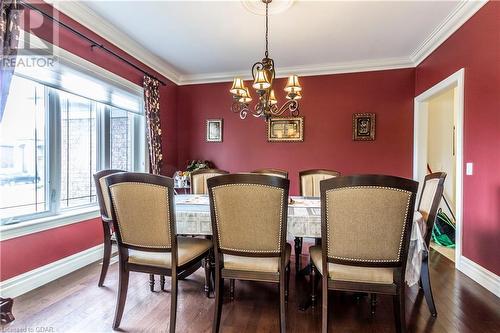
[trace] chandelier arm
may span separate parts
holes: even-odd
[[[261,62],[256,62],[252,67],[252,76],[255,81],[256,76],[256,72],[263,69],[266,66]]]
[[[238,101],[234,101],[231,106],[231,111],[235,113],[239,113],[241,119],[245,119],[249,111],[248,104],[242,103]]]
[[[271,112],[273,116],[281,116],[285,111],[289,110],[291,115],[294,116],[298,116],[299,112],[299,105],[298,101],[294,100],[290,100],[285,103],[278,109],[277,106],[273,113],[273,109],[270,109]]]

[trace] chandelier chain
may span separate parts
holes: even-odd
[[[266,44],[265,57],[268,58],[268,8],[269,4],[270,3],[266,2],[266,27],[265,40]]]

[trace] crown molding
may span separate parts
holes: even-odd
[[[387,70],[416,67],[479,10],[488,0],[461,0],[456,7],[408,57],[380,59],[352,62],[319,64],[277,68],[277,77],[283,77],[293,74],[301,76],[311,76]],[[245,79],[251,79],[251,74],[249,69],[241,71],[223,72],[200,74],[182,74],[170,64],[155,54],[147,50],[129,36],[109,23],[85,5],[76,1],[45,0],[57,9],[91,30],[124,51],[178,85],[184,85],[223,82],[232,81],[235,76]]]
[[[385,70],[408,68],[414,67],[413,62],[406,58],[387,58],[389,59],[369,60],[356,62],[336,63],[309,65],[286,67],[276,67],[276,77],[286,77],[293,74],[301,76],[311,76],[363,72]],[[250,68],[244,73],[242,71],[211,73],[204,74],[180,75],[180,85],[198,84],[207,83],[225,82],[232,81],[235,77],[239,77],[245,80],[252,79]]]
[[[176,84],[179,85],[179,73],[174,67],[156,55],[149,51],[129,36],[108,22],[103,18],[83,4],[76,1],[44,0],[58,10],[84,26],[114,45]]]
[[[410,59],[414,64],[415,68],[417,66],[435,50],[447,39],[455,32],[468,20],[483,6],[489,1],[486,0],[462,0],[456,7],[434,31],[410,54]]]

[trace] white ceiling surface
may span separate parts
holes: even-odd
[[[276,67],[284,72],[298,70],[309,66],[324,67],[346,64],[394,63],[404,67],[411,67],[411,55],[460,5],[460,1],[386,1],[347,1],[341,2],[296,0],[292,6],[284,12],[270,15],[269,55],[275,60]],[[264,56],[265,17],[248,12],[240,1],[85,1],[84,5],[169,65],[178,76],[186,80],[197,77],[225,77],[238,73],[249,74],[251,65]]]

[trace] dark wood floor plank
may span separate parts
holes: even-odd
[[[110,332],[115,309],[117,284],[117,264],[111,264],[104,288],[97,287],[100,264],[91,265],[15,299],[13,309],[16,320],[1,329],[14,331],[44,327],[59,332]],[[406,318],[409,332],[441,333],[470,332],[499,332],[500,322],[500,300],[469,278],[454,269],[454,264],[437,252],[431,251],[431,281],[438,310],[438,318],[431,317],[423,296],[416,287],[407,289]],[[230,301],[228,295],[229,287],[227,283],[222,316],[222,332],[232,333],[279,332],[279,314],[278,291],[276,285],[271,284],[237,281],[235,301]],[[350,293],[329,292],[330,332],[395,332],[392,308],[392,301],[390,297],[379,296],[376,314],[371,316],[368,296],[357,299]],[[133,273],[130,278],[130,286],[121,328],[124,332],[164,332],[168,329],[170,304],[170,279],[166,279],[166,292],[149,292],[149,275]],[[204,282],[204,270],[199,270],[187,279],[179,282],[177,332],[211,332],[214,298],[208,299],[203,292]],[[289,301],[286,309],[288,332],[320,332],[321,318],[320,300],[317,307],[304,312],[299,311],[298,306],[305,291],[309,290],[309,283],[303,278],[296,279],[292,270]]]

